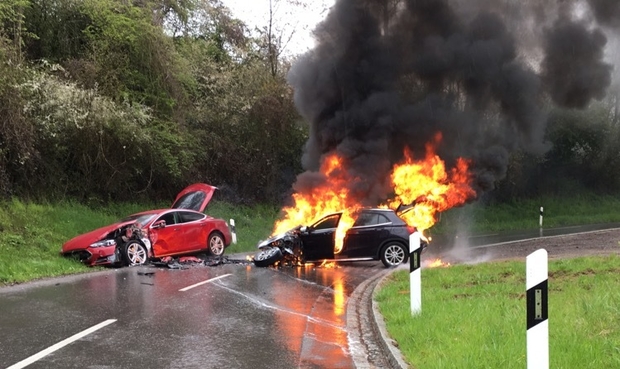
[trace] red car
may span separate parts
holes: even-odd
[[[146,263],[149,259],[184,254],[194,254],[206,251],[215,256],[220,256],[231,243],[233,237],[226,221],[205,215],[203,211],[211,199],[216,188],[207,184],[199,183],[185,188],[177,197],[170,209],[151,210],[132,215],[112,224],[78,236],[66,242],[62,247],[61,253],[66,256],[73,256],[90,266],[112,264],[139,265]]]

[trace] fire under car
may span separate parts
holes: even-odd
[[[75,237],[63,244],[61,253],[65,256],[76,258],[89,266],[102,265],[141,265],[152,259],[157,259],[170,256],[206,253],[220,257],[232,241],[233,237],[229,227],[225,220],[212,217],[203,213],[217,187],[202,183],[198,183],[189,186],[179,193],[170,209],[151,210],[131,215],[115,223]]]
[[[296,264],[312,261],[328,260],[333,261],[356,261],[381,260],[386,267],[393,267],[407,262],[409,253],[409,237],[416,229],[410,226],[398,216],[394,210],[379,208],[361,209],[351,228],[347,230],[340,252],[335,253],[336,231],[343,213],[339,212],[328,215],[309,226],[298,226],[285,233],[274,236],[258,244],[259,251],[254,257],[254,264],[259,267],[265,267],[284,262]],[[423,251],[428,245],[428,241],[424,236],[420,243]]]

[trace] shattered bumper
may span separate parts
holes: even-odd
[[[120,261],[116,245],[109,246],[93,248],[90,248],[75,250],[62,254],[67,257],[72,257],[78,259],[83,263],[89,266],[104,265],[108,265],[115,264]]]

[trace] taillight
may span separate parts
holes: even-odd
[[[407,226],[408,233],[411,234],[415,232],[416,232],[416,227],[412,226]]]

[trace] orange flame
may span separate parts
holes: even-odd
[[[333,269],[338,267],[337,263],[332,261],[330,262],[326,260],[323,260],[321,264],[318,266],[316,267],[318,268]]]
[[[352,179],[346,170],[343,170],[343,159],[334,153],[325,158],[319,171],[327,178],[323,185],[314,187],[309,193],[293,193],[294,206],[283,208],[284,218],[275,224],[273,234],[283,233],[299,225],[309,225],[319,218],[332,213],[343,212],[335,236],[335,253],[340,252],[346,231],[354,224],[353,215],[362,205],[350,202],[348,187]]]
[[[395,209],[401,204],[413,206],[400,215],[407,224],[415,227],[420,231],[428,229],[436,223],[438,213],[456,206],[463,205],[466,201],[475,197],[475,192],[470,186],[471,176],[469,172],[469,162],[459,157],[454,168],[446,172],[445,163],[435,153],[435,147],[442,140],[439,132],[433,142],[426,145],[425,159],[415,160],[409,149],[405,149],[403,162],[393,166],[391,180],[394,191],[394,197],[381,206]],[[326,179],[306,193],[293,193],[293,205],[282,209],[284,217],[275,224],[273,234],[283,233],[299,225],[309,225],[320,218],[333,213],[342,212],[335,238],[335,254],[341,252],[346,231],[353,225],[355,213],[362,208],[362,204],[351,196],[349,190],[352,184],[362,179],[352,177],[346,169],[346,161],[335,153],[332,153],[324,157],[319,173]]]
[[[409,150],[405,149],[405,162],[399,165],[395,165],[392,174],[392,181],[396,198],[389,202],[389,207],[395,208],[400,204],[414,204],[412,209],[400,215],[410,226],[414,226],[420,231],[427,230],[437,222],[437,213],[444,211],[453,207],[463,205],[466,201],[475,197],[475,192],[469,185],[471,179],[468,170],[469,162],[462,158],[457,159],[456,166],[447,172],[444,163],[434,151],[434,145],[430,143],[426,145],[426,155],[424,160],[414,160]],[[441,140],[441,134],[437,134],[435,138],[435,144]]]
[[[446,267],[451,266],[451,264],[447,262],[443,262],[441,259],[437,258],[438,259],[430,260],[429,260],[424,263],[423,262],[424,267],[431,268],[442,267]]]

